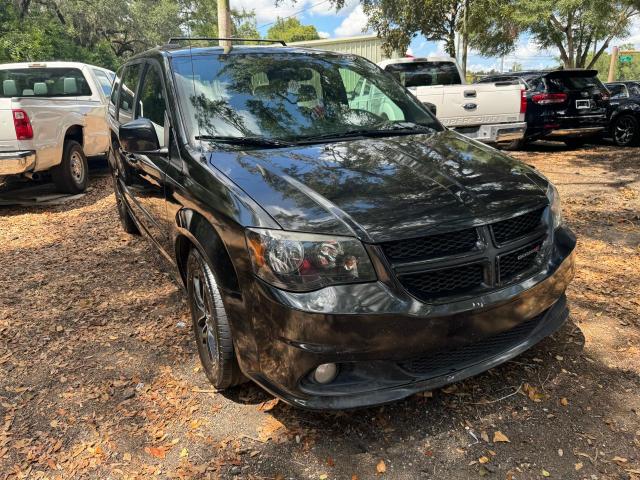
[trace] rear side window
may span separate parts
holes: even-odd
[[[453,62],[408,62],[388,65],[385,70],[391,73],[406,87],[413,87],[435,85],[442,85],[461,84],[461,79],[457,67]]]
[[[93,72],[105,97],[110,97],[112,90],[113,77],[108,75],[104,71],[96,69],[92,69]]]
[[[124,73],[119,96],[119,123],[126,123],[134,119],[134,99],[141,72],[141,64],[134,64],[126,67]]]
[[[66,97],[89,96],[93,94],[81,70],[76,68],[55,68],[36,67],[30,68],[0,70],[0,97],[28,96],[43,97]]]
[[[625,85],[621,84],[614,84],[609,86],[608,87],[608,91],[609,90],[611,94],[611,98],[616,99],[628,98]]]

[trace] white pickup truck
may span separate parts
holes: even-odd
[[[426,104],[444,125],[469,137],[488,143],[509,144],[523,138],[526,127],[525,117],[526,97],[522,86],[514,84],[496,84],[492,83],[467,85],[459,67],[454,58],[444,57],[435,57],[419,58],[408,57],[381,61],[378,65],[392,74],[422,102]]]
[[[44,63],[17,63],[0,65],[0,178],[12,175],[19,175],[34,178],[49,170],[58,190],[69,193],[79,193],[86,188],[88,177],[87,156],[104,155],[110,146],[110,131],[106,121],[106,106],[109,99],[114,73],[109,70],[87,64],[71,62],[48,62]]]

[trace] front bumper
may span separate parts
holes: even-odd
[[[420,391],[436,388],[477,374],[516,356],[559,328],[568,316],[564,291],[573,277],[575,237],[568,229],[562,228],[556,232],[552,254],[544,270],[519,283],[478,297],[445,304],[426,304],[394,292],[382,282],[328,288],[315,292],[301,294],[281,291],[256,280],[253,298],[253,343],[258,355],[245,355],[246,347],[237,349],[239,362],[246,375],[275,395],[296,406],[313,409],[340,409],[362,407],[398,400]],[[310,373],[318,364],[336,362],[340,368],[339,376],[329,385],[320,385],[310,380]]]
[[[25,150],[21,151],[0,152],[0,175],[15,175],[25,173],[33,170],[36,164],[36,155],[35,151]]]
[[[452,129],[470,138],[487,143],[506,143],[524,139],[527,124],[524,122],[517,122],[515,123],[509,123],[482,125],[475,127],[453,127]]]

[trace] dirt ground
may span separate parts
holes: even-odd
[[[573,150],[547,145],[514,154],[555,181],[562,195],[565,219],[579,236],[577,277],[568,292],[571,319],[558,333],[509,363],[462,383],[384,407],[337,413],[311,413],[290,408],[249,383],[223,395],[212,391],[199,367],[183,293],[156,262],[156,255],[143,239],[124,234],[118,223],[110,181],[107,177],[93,178],[88,196],[60,207],[0,209],[0,479],[41,479],[231,478],[254,479],[464,479],[482,477],[501,479],[640,479],[640,150],[600,146]]]

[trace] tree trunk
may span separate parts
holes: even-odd
[[[465,0],[464,4],[463,19],[462,44],[462,57],[461,68],[464,76],[466,79],[467,66],[468,44],[468,18],[469,0]]]
[[[231,21],[230,13],[229,0],[217,0],[218,18],[218,36],[221,38],[229,38],[232,36]],[[231,42],[225,41],[221,41],[218,43],[222,46],[230,46]]]

